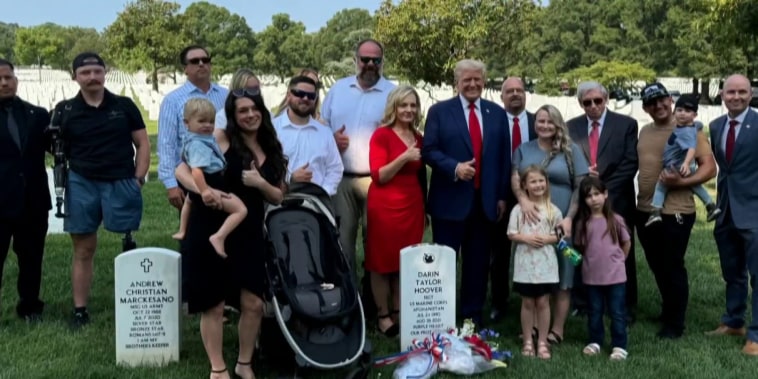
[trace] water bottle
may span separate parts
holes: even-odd
[[[564,233],[562,227],[557,227],[555,231],[558,238],[558,242],[556,245],[556,249],[562,254],[575,266],[581,265],[582,258],[581,254],[577,250],[570,246],[568,242],[564,238]]]

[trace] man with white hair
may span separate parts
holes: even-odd
[[[637,144],[638,140],[638,122],[633,118],[608,110],[608,91],[602,84],[592,81],[579,83],[577,90],[577,99],[585,114],[572,119],[567,122],[570,138],[580,146],[590,164],[590,174],[598,177],[606,184],[613,210],[623,217],[631,235],[634,236],[634,217],[636,208],[634,179],[638,170]],[[626,302],[629,321],[634,321],[638,297],[636,269],[634,250],[634,237],[632,239],[629,255],[625,262],[627,279],[626,286]],[[581,270],[577,270],[576,282],[574,288],[575,309],[581,309],[586,303],[586,298],[582,295]]]
[[[479,327],[482,323],[482,313],[486,295],[492,237],[495,230],[495,223],[505,215],[506,184],[511,168],[510,139],[506,131],[508,127],[505,111],[496,104],[481,98],[486,76],[486,66],[480,61],[465,59],[455,65],[454,78],[458,95],[448,100],[442,101],[432,106],[427,115],[422,154],[424,161],[432,170],[428,198],[427,211],[432,219],[433,239],[435,243],[447,245],[460,254],[462,265],[460,312],[463,319],[470,319]]]
[[[366,229],[366,198],[371,181],[369,165],[369,142],[372,134],[380,124],[384,114],[387,97],[395,85],[383,77],[383,46],[377,40],[367,39],[357,43],[354,59],[357,74],[339,80],[333,84],[324,100],[322,108],[322,117],[326,125],[331,127],[332,131],[343,161],[344,173],[334,198],[335,210],[339,219],[340,243],[357,276],[356,243],[359,221],[365,237]],[[364,295],[364,307],[368,306],[366,314],[373,314],[370,308],[374,303],[368,279],[368,275],[364,275],[363,285]]]

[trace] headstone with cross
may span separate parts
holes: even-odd
[[[181,255],[174,251],[162,248],[147,247],[133,250],[118,255],[115,259],[115,299],[116,321],[116,363],[129,366],[162,365],[179,360],[180,342],[181,291]]]

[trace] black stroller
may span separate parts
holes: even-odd
[[[264,228],[269,247],[266,260],[266,270],[270,287],[270,307],[276,321],[284,339],[294,353],[294,359],[299,369],[328,369],[347,368],[357,362],[358,366],[348,373],[347,378],[366,378],[371,365],[371,345],[367,340],[363,309],[350,266],[339,245],[336,219],[328,194],[320,187],[314,184],[294,184],[280,206],[268,206],[265,215]]]

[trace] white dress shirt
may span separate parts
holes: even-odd
[[[747,112],[752,108],[748,107],[741,113],[736,117],[732,119],[727,115],[722,133],[722,140],[720,146],[723,152],[727,151],[726,150],[726,142],[729,129],[729,124],[730,120],[735,120],[739,123],[735,126],[735,143],[747,114]]]
[[[343,164],[334,138],[330,128],[311,118],[306,125],[295,125],[291,121],[286,111],[272,121],[283,148],[283,152],[288,159],[288,165],[287,182],[294,171],[308,163],[308,168],[313,174],[311,182],[320,186],[330,195],[335,195],[343,173]]]
[[[382,77],[372,88],[364,90],[358,83],[356,76],[350,76],[339,80],[331,87],[323,103],[321,116],[326,124],[330,127],[333,133],[338,131],[344,124],[345,128],[344,132],[349,138],[349,144],[342,156],[346,174],[370,175],[369,158],[369,145],[372,134],[379,127],[384,114],[388,94],[396,85]]]
[[[482,137],[482,141],[484,137],[483,128],[483,120],[481,110],[481,103],[480,98],[476,98],[478,99],[474,102],[475,106],[475,111],[477,118],[479,122],[480,130]],[[464,112],[464,117],[466,121],[468,130],[470,130],[469,119],[470,110],[469,107],[470,101],[466,99],[461,95],[459,95],[462,105]]]
[[[604,127],[604,123],[607,115],[607,110],[608,109],[604,110],[600,118],[596,121],[599,123],[598,130],[598,140],[600,136]],[[587,118],[588,124],[587,128],[588,137],[592,130],[592,123],[595,122],[588,117]]]
[[[518,118],[519,122],[519,130],[518,132],[521,138],[520,140],[522,144],[530,140],[529,135],[529,131],[528,118],[526,110],[522,110],[518,115],[514,115],[506,111],[508,119],[509,125],[509,131],[511,139],[511,151],[513,151],[513,137],[514,133],[513,129],[514,123],[514,118]]]

